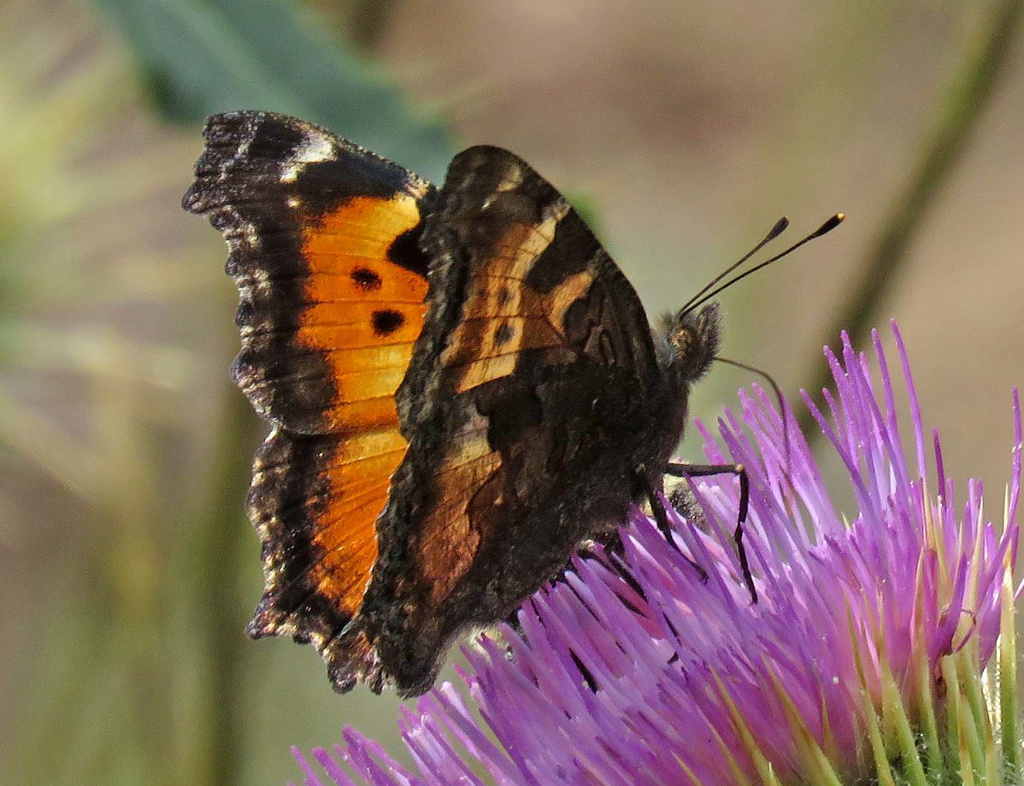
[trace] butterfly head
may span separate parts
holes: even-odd
[[[721,319],[719,307],[716,302],[711,302],[697,310],[689,310],[685,309],[666,319],[665,336],[668,344],[670,365],[680,380],[686,383],[695,382],[704,375],[717,353],[721,338]]]

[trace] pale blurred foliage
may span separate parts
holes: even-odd
[[[394,697],[333,696],[314,652],[286,641],[249,643],[241,630],[261,587],[257,544],[242,516],[244,480],[220,492],[216,475],[231,476],[216,450],[222,435],[237,437],[236,462],[246,463],[261,429],[226,378],[235,345],[232,284],[222,273],[224,250],[214,231],[177,207],[201,144],[198,129],[174,129],[154,117],[120,42],[87,5],[50,0],[0,0],[0,582],[0,634],[4,655],[0,678],[0,781],[23,783],[275,782],[297,776],[286,745],[332,745],[347,722],[378,738],[394,733]],[[728,318],[727,356],[763,367],[792,395],[816,361],[830,312],[840,303],[919,154],[962,52],[988,6],[926,0],[870,3],[653,3],[440,0],[373,3],[314,2],[344,40],[349,33],[423,104],[450,119],[464,143],[499,143],[519,152],[561,188],[584,193],[596,208],[600,234],[653,312],[670,308],[744,250],[783,213],[806,231],[837,209],[850,215],[840,231],[723,298]],[[945,188],[878,323],[896,316],[907,339],[927,419],[943,430],[951,475],[981,475],[996,492],[1008,478],[1009,388],[1024,383],[1024,263],[1024,155],[1024,59],[1018,51],[965,159]],[[698,394],[698,413],[712,417],[748,378],[720,369]],[[196,567],[202,521],[219,515],[227,528],[222,565]],[[219,582],[232,655],[225,666],[207,629],[210,580]],[[218,668],[232,670],[229,713],[209,703]],[[225,768],[210,763],[218,755],[239,757]],[[228,752],[216,735],[230,721]]]
[[[0,448],[3,462],[2,579],[3,692],[5,765],[22,770],[3,779],[29,783],[99,777],[122,783],[153,770],[154,761],[176,756],[187,774],[187,728],[169,697],[187,690],[190,647],[182,637],[178,653],[167,648],[175,605],[168,567],[182,558],[181,512],[195,505],[224,371],[209,362],[226,362],[231,352],[218,310],[230,307],[229,292],[203,264],[216,242],[174,210],[196,142],[150,117],[128,59],[86,9],[71,3],[5,2],[0,13],[0,109],[4,121],[0,149],[3,358],[0,367]]]

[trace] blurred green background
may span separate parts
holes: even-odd
[[[850,217],[839,231],[723,297],[728,329],[725,355],[769,370],[788,394],[818,384],[821,345],[845,325],[859,331],[898,318],[910,350],[927,419],[944,433],[948,473],[986,479],[994,516],[1009,472],[1009,388],[1024,383],[1024,57],[1018,44],[1022,2],[749,0],[672,2],[401,0],[0,0],[0,643],[0,782],[24,784],[260,784],[300,779],[287,746],[331,745],[349,722],[394,746],[397,703],[393,696],[333,695],[316,653],[285,640],[252,643],[241,633],[262,586],[257,540],[241,512],[251,454],[265,430],[227,377],[236,346],[233,285],[222,271],[226,251],[216,231],[179,209],[208,112],[242,108],[275,109],[315,120],[436,180],[457,146],[486,141],[516,150],[560,187],[585,197],[604,241],[653,313],[673,307],[752,244],[783,213],[808,232],[836,209]],[[697,393],[696,413],[711,418],[750,376],[721,366]]]

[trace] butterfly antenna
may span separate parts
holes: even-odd
[[[680,311],[680,313],[685,313],[690,310],[699,299],[723,279],[743,264],[768,243],[780,235],[789,225],[789,220],[783,215],[761,241],[754,246],[751,250],[705,285],[702,289],[690,298]]]
[[[707,286],[698,297],[692,298],[683,311],[688,311],[696,308],[743,279],[769,265],[785,257],[805,244],[828,233],[837,227],[845,219],[845,214],[840,212],[830,218],[815,231],[778,254],[707,292]]]

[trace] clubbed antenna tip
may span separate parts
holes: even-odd
[[[820,237],[836,228],[845,218],[845,213],[841,212],[838,212],[830,218],[817,230],[808,237],[808,239],[812,239]]]

